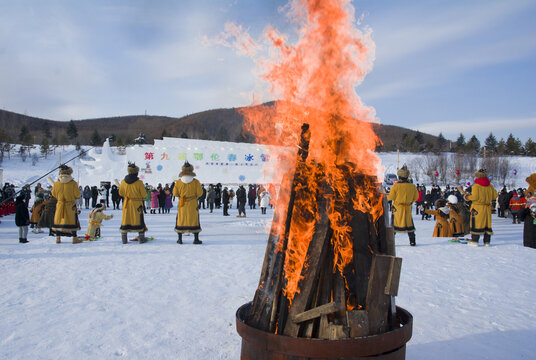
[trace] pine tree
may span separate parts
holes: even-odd
[[[95,129],[90,138],[90,144],[93,146],[97,146],[103,143],[101,137],[98,132],[97,129]]]
[[[492,152],[496,152],[497,150],[498,143],[497,140],[494,135],[490,132],[489,136],[485,139],[485,144],[486,150]]]
[[[50,148],[47,137],[44,137],[42,140],[40,147],[40,151],[45,157],[46,160],[47,156],[50,152]]]
[[[447,143],[447,141],[443,135],[444,134],[440,133],[437,139],[437,145],[438,149],[440,152],[444,150]]]
[[[497,145],[497,153],[500,155],[505,155],[506,153],[506,142],[501,138]]]
[[[45,121],[43,124],[43,130],[42,128],[43,133],[43,136],[48,139],[51,138],[50,126],[49,126],[48,122]]]
[[[78,132],[75,124],[73,120],[70,120],[66,131],[67,135],[68,138],[72,141],[78,137]]]
[[[524,146],[525,154],[532,157],[536,156],[536,144],[530,137],[526,142]]]
[[[18,136],[19,141],[23,144],[29,143],[31,140],[31,136],[26,125],[22,125]]]
[[[184,130],[180,136],[180,138],[189,138],[186,132]]]
[[[474,134],[467,143],[466,146],[469,152],[471,152],[478,153],[480,149],[480,142],[476,136]]]
[[[520,140],[515,138],[514,137],[512,133],[510,133],[506,141],[506,148],[505,150],[507,155],[518,155],[522,154],[522,144]]]
[[[417,142],[417,143],[421,145],[424,144],[424,139],[423,134],[419,131],[417,131],[414,137],[414,138]]]
[[[465,147],[466,143],[464,135],[461,132],[457,140],[456,141],[455,146],[456,144],[456,150],[459,151],[463,151]]]
[[[215,140],[222,141],[229,141],[229,136],[226,127],[225,127],[222,125],[221,125],[218,130],[215,137]]]

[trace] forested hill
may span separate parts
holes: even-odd
[[[127,145],[141,133],[145,134],[148,143],[152,143],[153,139],[165,136],[194,138],[199,139],[244,142],[254,142],[253,138],[243,133],[242,128],[243,117],[239,113],[238,108],[210,110],[188,115],[180,118],[150,115],[138,115],[67,121],[58,121],[28,116],[0,109],[0,130],[3,142],[25,143],[41,144],[46,137],[49,144],[62,144],[77,143],[81,145],[97,144],[110,135],[115,135],[117,145]],[[402,144],[409,149],[403,150],[417,151],[427,149],[436,149],[439,143],[443,143],[443,147],[448,147],[447,141],[438,141],[438,137],[397,126],[375,124],[374,128],[384,144],[378,150],[391,151],[400,148]],[[74,125],[77,135],[76,139],[68,129]],[[23,127],[28,130],[27,134]]]

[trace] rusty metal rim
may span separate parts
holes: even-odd
[[[304,357],[312,357],[321,358],[367,356],[383,354],[396,350],[404,346],[411,339],[413,318],[411,314],[404,309],[397,306],[397,315],[402,326],[400,328],[381,334],[361,337],[332,340],[300,338],[274,334],[257,329],[245,323],[245,315],[249,313],[252,303],[252,301],[241,306],[236,313],[236,321],[237,331],[243,340],[255,346],[268,352],[272,352]]]

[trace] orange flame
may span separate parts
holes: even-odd
[[[306,179],[302,182],[308,191],[296,191],[301,197],[296,199],[288,241],[284,270],[287,282],[285,294],[290,301],[299,290],[298,285],[318,213],[316,196],[319,179],[324,180],[333,191],[332,204],[327,211],[333,233],[334,266],[342,275],[344,267],[352,262],[353,252],[349,211],[340,211],[349,206],[370,214],[375,221],[383,212],[381,201],[377,194],[377,185],[366,176],[376,177],[379,173],[380,159],[373,151],[380,141],[374,132],[371,124],[375,119],[375,110],[363,104],[354,89],[372,68],[375,46],[371,38],[371,30],[362,31],[354,27],[354,9],[347,0],[294,0],[288,6],[290,16],[297,22],[299,38],[296,44],[290,44],[285,36],[270,27],[264,31],[271,48],[271,58],[258,58],[262,71],[262,78],[269,83],[272,95],[281,100],[271,105],[262,105],[243,109],[244,126],[260,142],[273,145],[292,146],[300,141],[300,128],[303,123],[310,124],[311,135],[306,169],[299,174]],[[296,166],[296,157],[283,153],[278,166],[282,173],[291,173]],[[277,199],[276,210],[283,215],[288,205],[289,193],[283,186]],[[349,189],[348,176],[353,174],[365,175],[365,182],[354,189]],[[280,235],[284,233],[284,224],[277,224]],[[278,216],[283,223],[285,216]]]

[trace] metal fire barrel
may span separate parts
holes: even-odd
[[[397,306],[396,313],[401,326],[389,332],[375,335],[353,338],[348,338],[332,340],[308,338],[301,338],[278,335],[260,330],[246,324],[246,319],[250,311],[252,301],[241,306],[236,312],[236,321],[237,331],[242,338],[241,355],[241,360],[315,360],[346,359],[350,360],[367,359],[398,360],[405,359],[406,343],[411,339],[413,318],[411,314],[404,309]]]

